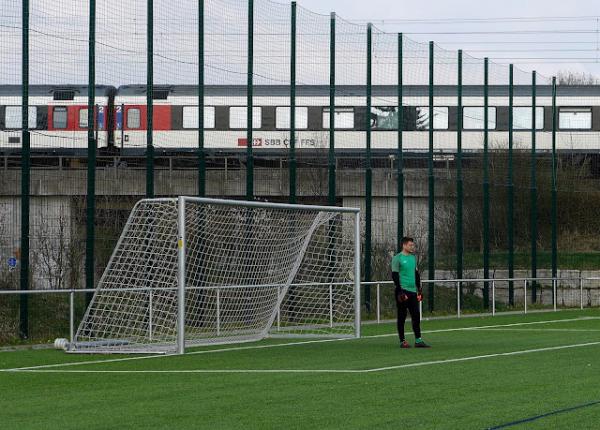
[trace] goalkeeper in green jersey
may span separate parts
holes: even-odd
[[[404,327],[408,311],[411,315],[412,327],[415,337],[415,347],[420,348],[427,348],[430,346],[421,339],[419,302],[422,300],[422,290],[420,282],[420,278],[416,263],[415,250],[415,244],[413,239],[409,237],[403,237],[401,243],[402,247],[402,251],[394,256],[391,263],[392,276],[395,286],[395,295],[397,306],[397,327],[401,348],[410,348],[410,344],[406,341]]]

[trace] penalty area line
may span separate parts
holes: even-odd
[[[421,331],[425,334],[461,331],[484,331],[488,329],[494,329],[514,327],[536,325],[556,323],[567,322],[571,322],[600,319],[600,317],[578,317],[578,318],[550,320],[518,323],[502,324],[481,326],[465,327]],[[392,334],[387,334],[368,336],[364,337],[374,338],[393,336],[397,336],[397,332]]]
[[[374,373],[420,367],[457,363],[461,362],[481,360],[493,358],[515,356],[535,353],[596,346],[600,345],[600,341],[596,342],[592,342],[524,350],[497,353],[463,357],[441,360],[436,360],[412,363],[400,365],[366,369],[200,369],[178,370],[91,370],[77,369],[73,370],[65,369],[13,369],[9,372],[18,373],[78,373],[131,374],[262,374],[290,374],[294,373],[311,374],[357,374]]]
[[[485,329],[477,329],[477,331],[488,332],[541,332],[549,332],[553,333],[558,332],[582,332],[586,333],[593,332],[597,333],[600,332],[600,329],[571,329],[549,328],[489,328]]]
[[[587,347],[600,345],[600,341],[596,342],[591,342],[576,344],[540,348],[525,350],[521,350],[509,352],[497,353],[473,356],[459,358],[412,363],[403,365],[383,367],[379,368],[365,370],[365,373],[376,372],[426,366],[440,364],[444,364],[469,361],[479,360],[492,358],[522,355],[534,353],[569,349]]]

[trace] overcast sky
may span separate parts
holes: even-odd
[[[379,29],[394,32],[403,32],[411,38],[420,41],[432,40],[449,49],[461,49],[475,56],[488,56],[504,63],[515,62],[524,70],[537,70],[549,76],[561,70],[583,71],[600,76],[600,0],[510,0],[494,1],[472,0],[439,0],[417,1],[395,0],[297,0],[298,4],[319,13],[327,13],[334,11],[343,18],[360,22],[372,21]],[[544,33],[514,34],[505,33],[514,31],[540,31]],[[423,34],[428,32],[479,33],[475,34]],[[476,20],[483,19],[487,21],[459,22],[466,19]],[[517,18],[522,20],[511,20],[497,21],[501,18]],[[480,34],[480,32],[505,32],[493,34]],[[423,20],[416,23],[402,20]]]
[[[392,84],[396,82],[396,39],[394,33],[403,32],[407,38],[420,42],[435,41],[440,47],[453,51],[446,53],[448,60],[456,62],[455,50],[462,48],[466,54],[479,58],[488,57],[500,64],[514,63],[527,74],[518,75],[530,80],[530,70],[536,70],[548,78],[560,71],[587,72],[600,77],[600,0],[504,0],[500,1],[452,0],[407,1],[402,0],[296,0],[302,9],[299,13],[297,83],[324,84],[329,83],[329,12],[334,11],[339,15],[336,81],[340,84],[360,84],[365,82],[365,27],[346,26],[341,20],[362,24],[369,22],[391,35],[374,40],[374,84]],[[87,82],[87,39],[88,35],[87,2],[80,0],[41,0],[32,3],[30,44],[31,84],[83,84]],[[104,0],[98,3],[97,20],[97,82],[111,85],[140,84],[146,81],[146,0]],[[197,82],[198,52],[197,0],[155,0],[154,75],[156,84],[193,84]],[[210,84],[245,84],[247,68],[247,2],[243,0],[205,0],[205,58],[206,82]],[[283,84],[289,81],[290,2],[255,0],[255,84]],[[0,12],[0,83],[20,83],[21,54],[20,1],[9,1]],[[413,57],[405,62],[405,83],[427,83],[427,48],[407,41]],[[443,60],[436,69],[436,83],[454,83],[456,66],[448,62],[445,71]],[[475,83],[482,84],[482,62],[477,62],[464,74]],[[506,67],[495,67],[491,72],[501,70],[499,81],[506,82]],[[439,51],[435,58],[439,61],[444,52]],[[306,9],[323,15],[307,14]],[[539,83],[547,82],[541,75]]]

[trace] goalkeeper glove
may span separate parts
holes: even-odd
[[[408,297],[402,289],[398,294],[397,299],[399,303],[401,303],[409,299],[408,298]]]
[[[421,302],[423,299],[423,297],[422,290],[419,290],[417,296],[417,301]]]

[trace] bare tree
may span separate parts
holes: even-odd
[[[32,250],[33,266],[38,276],[47,283],[48,288],[59,289],[71,287],[77,287],[79,276],[82,270],[82,262],[84,255],[83,242],[74,239],[69,220],[62,214],[56,219],[41,218],[35,246]]]
[[[559,71],[557,78],[559,85],[596,85],[600,84],[600,79],[589,73],[568,71]]]

